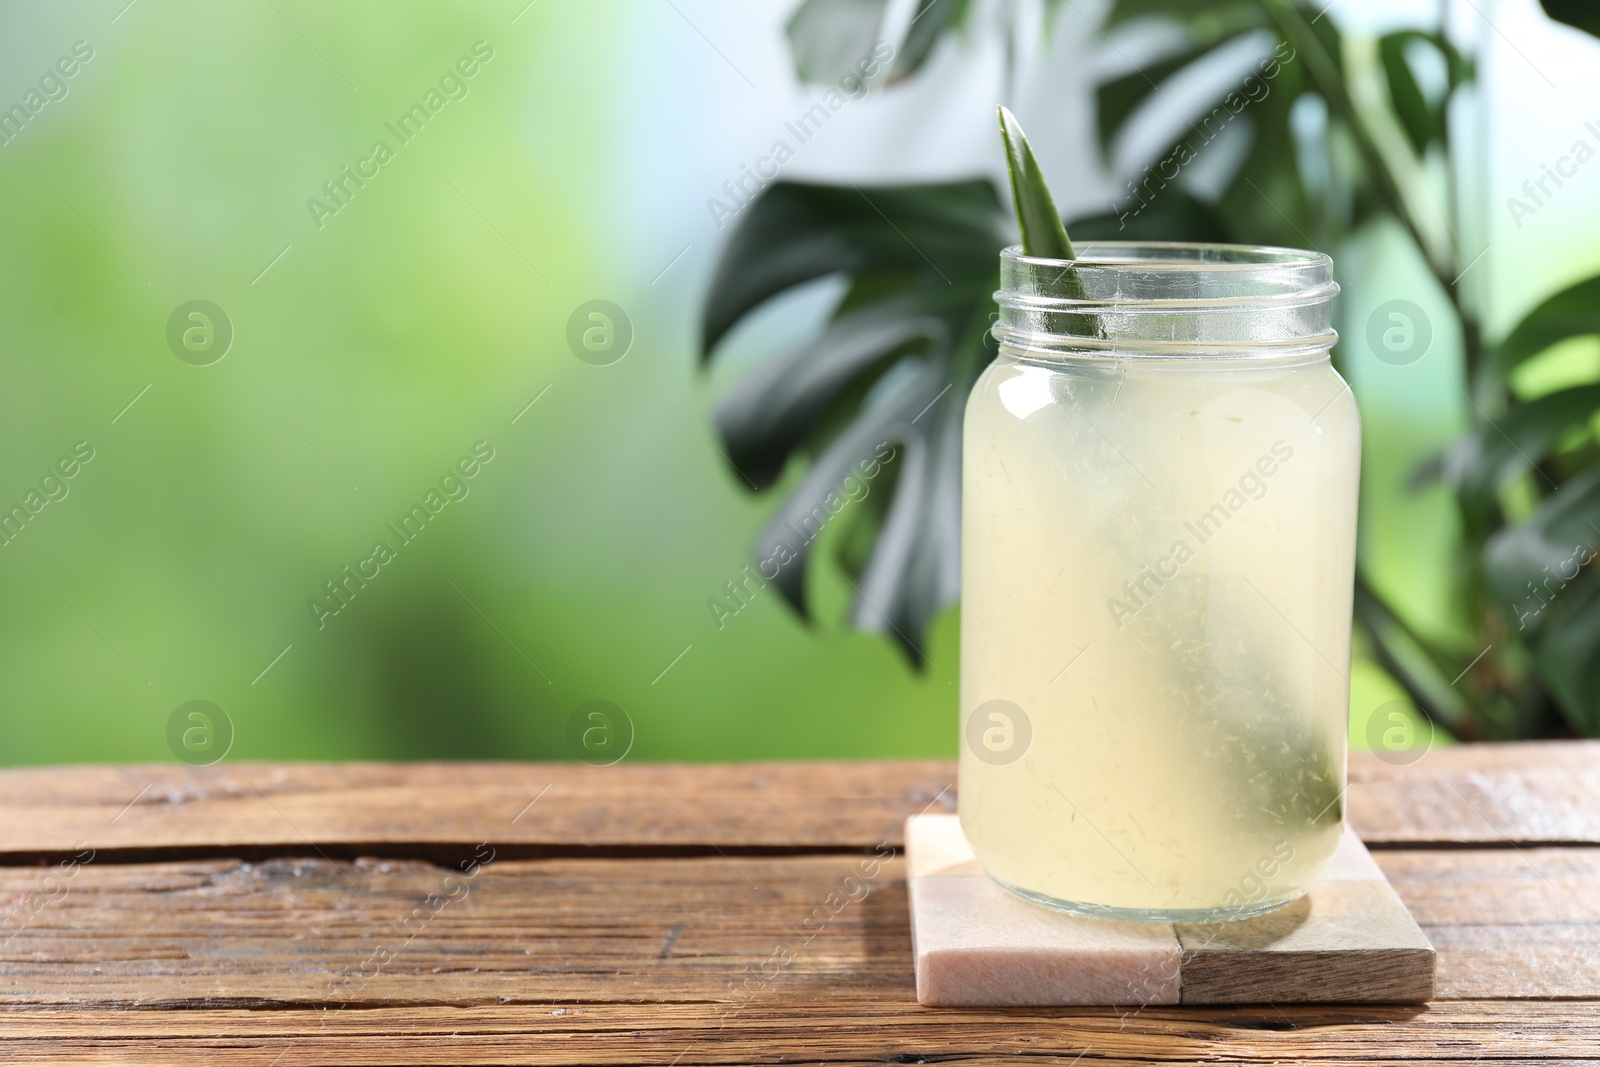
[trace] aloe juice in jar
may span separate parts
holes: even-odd
[[[1029,305],[1008,333],[1003,289],[1000,355],[978,380],[967,405],[964,451],[960,813],[966,835],[987,871],[1008,888],[1040,903],[1079,913],[1137,919],[1206,920],[1254,915],[1301,896],[1331,854],[1342,832],[1349,649],[1359,452],[1358,411],[1326,354],[1332,333],[1301,309],[1286,318],[1282,304],[1331,298],[1325,258],[1294,252],[1312,265],[1306,277],[1274,277],[1256,289],[1237,276],[1193,281],[1208,266],[1178,261],[1142,284],[1113,280],[1094,315],[1051,319]],[[1233,288],[1266,308],[1253,320],[1212,326],[1208,316]],[[1124,324],[1133,339],[1116,338],[1117,316],[1141,301],[1158,302],[1158,317],[1191,313],[1199,322]],[[1092,276],[1068,302],[1097,300]]]

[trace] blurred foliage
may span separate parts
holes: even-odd
[[[1585,31],[1593,35],[1600,36],[1600,6],[1592,0],[1541,0],[1541,6],[1550,18]]]
[[[1438,636],[1413,627],[1358,566],[1355,612],[1364,643],[1424,712],[1461,738],[1508,738],[1566,732],[1600,735],[1600,570],[1590,565],[1600,547],[1600,386],[1584,383],[1535,397],[1511,388],[1518,369],[1562,341],[1600,333],[1600,277],[1581,282],[1534,309],[1498,345],[1484,342],[1478,309],[1458,281],[1471,262],[1460,250],[1462,150],[1451,124],[1478,103],[1460,94],[1475,81],[1474,63],[1437,27],[1419,26],[1373,38],[1343,35],[1321,5],[1278,0],[1114,0],[1104,29],[1155,19],[1182,31],[1169,53],[1098,87],[1099,144],[1108,157],[1165,129],[1166,141],[1127,182],[1128,198],[1112,216],[1066,220],[1076,240],[1107,236],[1337,248],[1374,221],[1393,220],[1409,235],[1459,321],[1472,427],[1417,476],[1448,484],[1464,522],[1459,577],[1468,638]],[[705,351],[764,298],[826,274],[844,274],[851,284],[822,337],[779,359],[725,396],[716,417],[733,454],[759,464],[767,480],[796,451],[812,456],[810,472],[785,510],[810,511],[867,442],[889,435],[906,448],[891,502],[852,543],[858,554],[842,561],[859,582],[853,619],[867,630],[891,625],[912,658],[930,618],[956,597],[960,417],[967,390],[995,351],[987,336],[997,250],[1009,241],[995,188],[978,182],[864,188],[776,183],[752,206],[728,245],[706,304]],[[818,64],[850,59],[879,32],[883,4],[807,0],[789,28],[800,77],[827,80]],[[1222,138],[1243,149],[1220,188],[1199,197],[1173,183],[1198,148]],[[1595,33],[1594,4],[1544,0],[1551,16]],[[970,11],[951,0],[934,23],[940,34],[956,29]],[[920,38],[904,73],[920,68],[932,47]],[[802,574],[787,594],[803,610]],[[789,383],[814,383],[798,405]]]
[[[0,552],[0,763],[174,759],[165,726],[180,704],[205,697],[231,717],[236,741],[227,759],[571,758],[567,720],[587,700],[616,702],[637,728],[630,760],[950,755],[949,683],[905,670],[894,649],[852,631],[808,632],[769,590],[728,597],[767,506],[741,493],[702,434],[689,289],[707,265],[703,192],[725,176],[709,157],[729,139],[698,105],[714,91],[683,76],[684,54],[717,55],[672,6],[479,0],[458,4],[65,0],[0,11],[1,106],[15,103],[81,39],[95,54],[0,152],[0,322],[0,505],[55,495]],[[481,439],[496,459],[323,628],[306,606],[351,567]],[[569,315],[602,296],[632,316],[634,347],[620,363],[593,367],[568,350]],[[165,333],[175,307],[198,298],[219,304],[234,324],[231,350],[205,367],[176,358]],[[387,128],[481,40],[496,53],[420,134],[401,147]],[[306,204],[381,137],[398,153],[319,228]],[[82,441],[95,453],[72,477],[40,484]],[[831,573],[811,591],[826,612],[852,591]],[[953,675],[954,628],[941,623],[932,662]],[[616,57],[627,76],[594,78],[596,49]],[[707,599],[726,598],[738,614],[720,627]]]
[[[1005,241],[1005,219],[995,191],[986,180],[866,191],[789,182],[777,183],[751,207],[723,253],[706,311],[707,352],[740,319],[772,296],[814,279],[844,274],[850,285],[824,335],[757,370],[726,395],[713,416],[732,463],[759,487],[769,486],[801,448],[812,456],[809,472],[757,539],[756,558],[768,559],[794,526],[815,515],[826,523],[828,503],[849,471],[888,443],[897,449],[885,489],[869,494],[850,515],[840,554],[857,592],[851,618],[860,629],[893,633],[919,662],[923,631],[932,615],[955,599],[959,584],[959,489],[961,421],[966,393],[994,353],[989,335],[995,257]],[[775,583],[788,601],[804,615],[808,552],[776,571]]]

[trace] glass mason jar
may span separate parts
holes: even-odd
[[[1324,254],[1261,247],[1108,242],[1081,244],[1075,261],[1043,260],[1002,252],[996,358],[975,384],[965,413],[961,643],[959,812],[965,835],[989,875],[1020,896],[1070,913],[1150,921],[1211,921],[1260,914],[1300,897],[1333,853],[1342,832],[1360,426],[1354,398],[1330,364],[1332,263]]]

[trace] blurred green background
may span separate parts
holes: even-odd
[[[724,236],[705,204],[819,94],[793,81],[778,7],[681,0],[425,4],[117,0],[0,8],[0,107],[20,103],[80,40],[93,54],[0,150],[0,506],[19,504],[82,441],[94,456],[0,551],[0,762],[168,759],[167,720],[183,702],[209,699],[233,721],[232,758],[568,758],[567,719],[582,702],[602,698],[624,708],[637,730],[631,759],[703,759],[953,755],[958,649],[953,611],[936,623],[920,673],[888,642],[842,626],[850,587],[830,565],[813,574],[817,622],[800,622],[769,589],[721,627],[706,603],[744,568],[753,534],[779,498],[746,493],[718,453],[707,410],[765,352],[815,326],[826,296],[786,302],[740,333],[709,374],[698,369],[699,306]],[[1493,169],[1483,175],[1490,321],[1503,327],[1552,290],[1600,267],[1600,164],[1564,188],[1563,208],[1514,226],[1497,203],[1592,114],[1594,44],[1542,23],[1534,4],[1499,4],[1499,28],[1529,48],[1556,34],[1537,74],[1483,30]],[[1347,365],[1367,422],[1363,530],[1375,578],[1419,620],[1449,624],[1453,511],[1442,487],[1414,495],[1403,483],[1417,461],[1464,425],[1451,337],[1424,364],[1400,369],[1355,352]],[[991,126],[1000,44],[978,34],[947,48],[916,89],[880,91],[842,115],[785,175],[884,180],[998,174]],[[479,441],[495,457],[322,628],[307,602],[358,562]],[[1418,266],[1394,235],[1376,227],[1344,253],[1349,319],[1400,292],[1427,306]],[[1037,90],[1060,101],[1056,148],[1041,153],[1068,209],[1109,199],[1117,184],[1070,150],[1091,140],[1081,81]],[[633,326],[626,357],[603,367],[579,360],[567,343],[569,317],[596,298],[619,304]],[[193,299],[218,304],[235,334],[223,359],[196,367],[168,348],[168,318]],[[386,130],[480,42],[489,57],[408,144]],[[320,226],[306,203],[384,139],[395,155]],[[1370,662],[1353,671],[1352,738],[1362,745],[1367,715],[1401,691]],[[1101,50],[1091,23],[1057,22],[1056,54]],[[1352,3],[1340,18],[1401,18],[1395,6]]]

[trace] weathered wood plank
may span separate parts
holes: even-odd
[[[1594,840],[1600,746],[1532,745],[1438,750],[1408,769],[1352,758],[1351,821],[1388,849],[1374,855],[1439,951],[1439,1000],[1425,1008],[1296,1006],[948,1011],[915,1006],[902,870],[895,859],[861,881],[875,844],[898,841],[900,820],[930,804],[949,811],[948,763],[585,768],[567,765],[228,766],[195,773],[178,767],[35,770],[0,773],[0,988],[0,1062],[87,1059],[127,1063],[716,1063],[953,1060],[1129,1063],[1295,1059],[1368,1065],[1416,1058],[1545,1062],[1600,1058],[1600,848],[1528,846]],[[417,859],[328,860],[318,855],[473,853],[482,840],[505,848],[470,879]],[[97,857],[70,870],[21,865],[36,854],[67,855],[79,841]],[[133,862],[141,848],[171,851],[169,862]],[[1406,841],[1493,846],[1441,849],[1393,847]]]
[[[299,849],[309,840],[337,854],[413,854],[437,845],[458,849],[484,841],[530,849],[682,848],[687,849],[870,849],[883,839],[899,844],[902,819],[928,805],[947,811],[954,802],[954,765],[946,761],[719,765],[627,765],[599,769],[570,764],[471,763],[369,764],[228,764],[197,770],[169,764],[25,769],[0,772],[0,861],[26,859],[43,852],[61,854],[80,841],[104,850]],[[1352,823],[1370,845],[1434,842],[1600,843],[1600,741],[1440,748],[1407,767],[1388,766],[1367,753],[1351,755],[1349,806]],[[523,810],[548,785],[548,790],[532,809]]]
[[[68,878],[57,869],[0,869],[0,898],[14,905],[0,931],[0,1005],[163,1007],[421,1003],[475,1005],[529,1001],[739,1005],[780,988],[802,1015],[847,994],[910,1004],[916,999],[902,861],[834,855],[730,858],[492,860],[471,876],[416,861],[214,860],[150,864],[85,864]],[[1438,997],[1600,997],[1599,848],[1529,850],[1545,876],[1506,870],[1510,850],[1387,852],[1376,856],[1438,951]]]
[[[1353,753],[1350,760],[1349,818],[1368,844],[1467,843],[1497,844],[1600,843],[1600,740],[1457,746],[1434,749],[1409,766],[1390,766],[1368,753]]]
[[[1587,847],[1498,849],[1391,849],[1372,854],[1420,924],[1435,926],[1468,926],[1561,924],[1571,926],[1600,926],[1600,849]]]
[[[469,1008],[418,1006],[339,1011],[199,1009],[183,1012],[90,1011],[68,1014],[31,1010],[0,1013],[0,1054],[9,1063],[61,1062],[62,1058],[138,1063],[213,1064],[220,1062],[286,1067],[307,1064],[697,1064],[917,1062],[1037,1063],[1083,1064],[1233,1062],[1399,1063],[1419,1060],[1469,1062],[1569,1062],[1600,1057],[1600,1005],[1554,1002],[1448,1002],[1424,1008],[1384,1006],[1156,1008],[1133,1011],[1081,1008],[984,1010],[926,1009],[843,991],[825,1001],[791,1006],[782,995],[727,1022],[709,1005],[570,1004],[547,1001]]]
[[[0,773],[0,854],[16,859],[43,852],[61,853],[84,841],[102,852],[121,849],[305,849],[308,841],[349,854],[352,849],[410,855],[434,845],[552,846],[573,850],[641,847],[751,849],[869,849],[887,838],[898,841],[904,818],[928,807],[954,805],[954,765],[946,761],[713,765],[623,765],[598,769],[571,763],[229,764],[197,769],[167,764],[9,770]]]
[[[1437,982],[1440,996],[1561,997],[1600,997],[1600,849],[1584,847],[1477,850],[1398,850],[1375,853],[1376,859],[1438,952]]]
[[[793,988],[911,987],[904,888],[885,888],[899,867],[864,866],[863,856],[822,857],[492,861],[469,876],[415,861],[327,862],[319,858],[82,866],[0,949],[0,1003],[178,1006],[204,1001],[256,1005],[404,1002],[490,1004],[509,999],[740,1003],[747,989],[767,986],[757,973],[779,944],[792,946],[801,958],[779,969]],[[47,889],[44,871],[0,870],[0,898]]]

